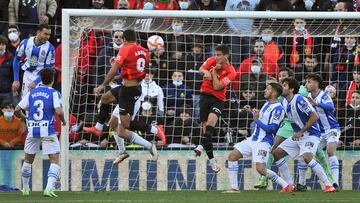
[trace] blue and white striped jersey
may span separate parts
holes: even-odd
[[[290,121],[293,129],[296,132],[300,131],[305,125],[309,119],[310,116],[312,112],[315,112],[315,110],[311,104],[309,103],[307,99],[302,96],[298,94],[297,94],[293,96],[289,102],[285,99],[282,100],[283,107],[285,108],[286,114]],[[306,136],[313,136],[320,137],[320,128],[317,120],[303,135]]]
[[[55,60],[55,49],[53,45],[48,41],[46,43],[39,46],[36,46],[34,40],[35,42],[35,37],[31,37],[27,39],[25,39],[22,41],[17,49],[14,60],[23,60],[21,67],[24,71],[25,70],[38,74],[38,72],[44,68],[49,68],[53,67]],[[19,67],[15,67],[13,68],[17,68]]]
[[[319,116],[319,124],[321,132],[322,133],[327,133],[331,130],[340,128],[340,126],[336,119],[334,115],[334,111],[335,109],[333,101],[327,93],[323,91],[320,91],[318,95],[314,98],[312,96],[310,92],[308,96],[318,103],[318,104],[315,108]]]
[[[274,143],[274,137],[275,137],[281,122],[284,118],[285,114],[284,108],[282,106],[280,102],[271,103],[267,102],[266,102],[261,109],[259,113],[259,118],[255,123],[255,129],[251,137],[252,140],[258,142],[266,142],[273,146]]]
[[[61,97],[60,93],[54,89],[50,87],[43,86],[39,86],[32,90],[28,93],[26,95],[21,101],[18,105],[23,109],[29,110],[28,118],[27,122],[28,132],[28,136],[33,137],[37,137],[37,138],[41,137],[52,136],[56,135],[54,123],[55,108],[62,108]]]

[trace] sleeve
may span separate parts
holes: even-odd
[[[284,111],[282,107],[280,106],[276,108],[272,111],[274,112],[272,116],[269,124],[265,124],[259,120],[258,119],[255,123],[261,128],[268,133],[276,133],[284,117]]]
[[[211,57],[209,58],[203,63],[202,68],[206,70],[210,70],[212,66],[213,63],[217,61],[216,60],[215,57]]]
[[[225,87],[233,80],[236,78],[236,73],[232,65],[231,65],[229,69],[228,74],[222,79],[221,79],[220,83]]]
[[[29,100],[30,90],[18,104],[19,107],[24,110],[28,110],[29,106]]]
[[[318,107],[328,110],[334,110],[335,108],[334,109],[334,104],[332,100],[329,95],[325,94],[324,95],[321,99],[320,103],[318,103]]]
[[[51,47],[45,61],[44,67],[47,68],[52,68],[54,66],[55,62],[55,51],[53,46],[51,44]]]
[[[57,9],[57,4],[56,0],[48,0],[47,3],[47,14],[51,16],[52,17],[54,17],[55,14]]]
[[[56,92],[53,92],[53,105],[54,109],[58,108],[62,108],[61,96],[59,92],[58,91],[54,91]]]
[[[164,112],[164,94],[161,88],[158,86],[158,92],[157,101],[157,105],[159,109],[159,111]]]
[[[19,81],[19,72],[21,64],[20,65],[20,60],[25,54],[25,43],[27,39],[26,39],[22,41],[16,51],[15,56],[13,60],[13,76],[15,81]]]
[[[121,48],[118,53],[117,57],[115,58],[115,62],[121,66],[123,65],[125,60],[126,60],[127,52],[128,54],[128,49],[124,48]]]
[[[297,106],[301,112],[302,112],[309,116],[311,113],[315,111],[315,110],[309,102],[303,97],[298,97]]]

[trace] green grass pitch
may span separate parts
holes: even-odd
[[[213,191],[209,192],[203,191],[174,191],[172,192],[56,192],[60,196],[57,198],[42,197],[42,192],[32,192],[29,197],[22,197],[19,192],[0,192],[0,202],[9,203],[27,202],[42,203],[46,202],[77,203],[93,203],[91,202],[102,203],[124,202],[126,203],[135,202],[140,203],[144,202],[165,203],[210,203],[239,202],[243,203],[248,202],[274,202],[279,203],[283,202],[290,203],[301,202],[305,203],[316,202],[360,202],[360,191],[342,191],[335,193],[327,194],[321,191],[309,191],[301,193],[295,193],[279,194],[278,191],[243,191],[237,194],[222,194],[221,191]]]

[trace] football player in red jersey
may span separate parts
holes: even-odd
[[[110,91],[105,94],[112,94],[109,96],[113,101],[117,99],[118,105],[119,105],[120,119],[118,127],[118,132],[120,136],[128,140],[132,143],[138,144],[143,146],[153,154],[155,158],[157,157],[156,146],[147,141],[135,133],[128,129],[148,128],[137,121],[132,121],[134,115],[136,114],[135,103],[140,102],[141,90],[140,82],[145,76],[145,69],[149,62],[149,51],[136,43],[136,33],[132,30],[127,30],[123,32],[123,46],[120,50],[114,62],[103,83],[94,89],[95,94],[99,95],[115,76],[119,68],[120,70],[120,75],[123,79],[123,85],[118,90],[118,92]],[[155,133],[166,145],[166,140],[165,135],[162,129],[157,128],[157,132]]]
[[[201,87],[200,92],[200,120],[202,125],[203,131],[203,136],[201,140],[201,144],[195,150],[196,155],[200,156],[203,149],[205,150],[209,160],[212,170],[216,173],[220,171],[220,169],[215,160],[213,153],[212,135],[214,134],[214,128],[218,120],[222,113],[224,107],[224,103],[226,99],[226,91],[229,84],[236,76],[236,72],[234,68],[229,61],[230,51],[227,45],[219,45],[215,50],[215,56],[208,58],[200,68],[199,71],[204,77]]]

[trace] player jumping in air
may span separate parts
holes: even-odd
[[[118,134],[132,143],[141,145],[148,149],[155,159],[157,159],[157,150],[155,144],[153,144],[144,139],[134,132],[130,131],[131,126],[135,124],[131,117],[136,114],[135,109],[136,102],[141,102],[139,99],[141,95],[141,89],[140,82],[145,76],[145,69],[148,65],[149,61],[149,51],[136,43],[136,33],[132,30],[124,30],[123,35],[124,41],[123,46],[119,51],[118,55],[115,60],[103,83],[94,89],[95,94],[100,94],[109,83],[115,76],[119,68],[120,70],[120,75],[123,79],[123,85],[118,88],[118,92],[112,93],[108,93],[118,97],[117,102],[118,100],[120,118],[118,128]],[[164,133],[156,133],[165,144],[166,140]]]
[[[200,118],[201,124],[203,131],[203,135],[201,140],[201,144],[194,150],[197,156],[201,155],[202,150],[205,150],[209,160],[212,170],[217,174],[220,170],[219,166],[218,166],[214,157],[213,150],[212,137],[214,133],[214,128],[218,120],[222,113],[224,107],[224,103],[226,99],[226,92],[227,88],[230,83],[235,77],[236,73],[233,67],[229,61],[230,52],[229,48],[225,45],[219,45],[215,50],[215,56],[208,58],[200,68],[200,73],[203,74],[204,79],[200,91],[201,94],[200,99]]]
[[[331,184],[326,175],[322,167],[314,158],[316,152],[320,141],[320,128],[318,122],[319,117],[312,105],[302,96],[298,94],[300,86],[297,80],[290,78],[286,78],[282,81],[283,89],[283,95],[285,98],[282,102],[282,104],[294,130],[294,135],[283,142],[273,151],[273,155],[280,172],[285,177],[289,177],[290,173],[286,161],[282,158],[287,155],[288,155],[292,158],[299,156],[314,172],[325,185],[325,192],[334,192],[335,188]]]
[[[32,164],[36,154],[39,151],[41,143],[43,153],[49,156],[50,164],[51,162],[48,172],[48,181],[43,195],[50,197],[57,197],[53,190],[54,189],[54,185],[59,175],[60,169],[59,161],[60,145],[55,131],[54,118],[55,112],[58,116],[64,126],[66,124],[62,107],[61,97],[59,92],[52,88],[54,81],[54,70],[47,68],[40,70],[40,75],[42,86],[37,87],[29,92],[28,92],[15,109],[15,114],[19,117],[24,118],[26,117],[20,112],[23,110],[29,110],[27,121],[28,132],[24,147],[25,155],[24,162],[21,170],[22,176],[22,186],[23,184],[22,192],[23,196],[29,196],[30,190],[29,183],[32,173]]]

